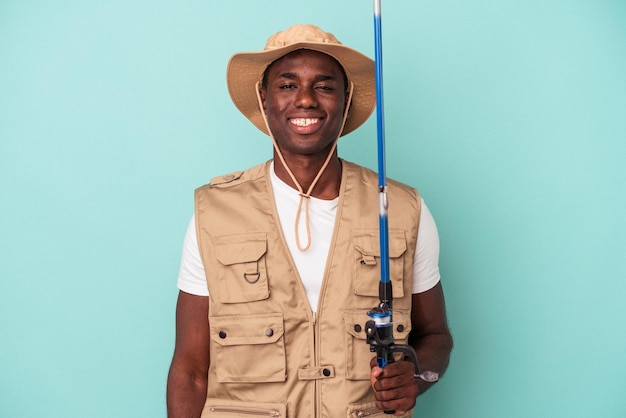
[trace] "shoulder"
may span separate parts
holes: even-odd
[[[242,171],[237,171],[217,176],[212,178],[209,183],[197,189],[197,192],[199,192],[217,188],[219,189],[230,188],[247,182],[256,180],[265,176],[269,162],[266,162]]]
[[[364,183],[369,186],[378,188],[378,173],[366,167],[344,160],[342,160],[343,166],[348,172],[357,176]],[[386,179],[388,187],[390,193],[400,193],[408,195],[416,199],[419,195],[416,189],[409,185],[390,178]]]

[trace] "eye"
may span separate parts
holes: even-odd
[[[282,90],[287,90],[296,88],[295,84],[288,83],[284,83],[279,85],[278,88]]]

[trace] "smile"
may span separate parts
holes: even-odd
[[[293,125],[301,127],[305,127],[313,125],[318,123],[319,122],[319,118],[292,118],[294,119],[290,119],[290,123]]]

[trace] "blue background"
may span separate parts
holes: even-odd
[[[2,0],[0,12],[0,417],[165,417],[165,380],[173,349],[176,281],[183,237],[193,206],[192,190],[217,175],[248,167],[271,157],[271,142],[247,121],[231,103],[225,85],[225,65],[232,52],[261,49],[269,35],[294,23],[314,23],[332,32],[343,42],[373,56],[372,4],[368,1],[120,1],[66,1]],[[455,346],[449,371],[438,385],[418,400],[417,417],[626,417],[625,305],[626,281],[626,197],[626,2],[617,0],[421,1],[383,1],[383,25],[388,175],[418,187],[437,220],[441,239],[441,268]],[[340,141],[340,154],[347,159],[376,168],[375,119]]]

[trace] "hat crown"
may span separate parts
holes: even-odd
[[[278,32],[271,36],[266,43],[265,50],[271,50],[298,43],[320,43],[341,45],[341,42],[331,33],[323,31],[322,29],[314,25],[308,24],[296,24],[283,31]]]

